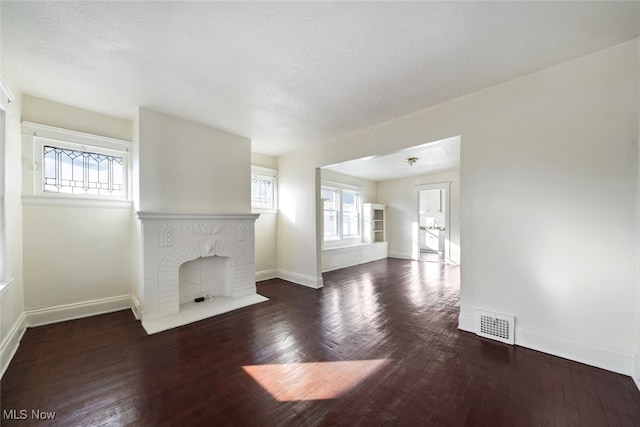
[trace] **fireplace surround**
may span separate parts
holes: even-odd
[[[256,293],[255,274],[255,253],[254,224],[259,214],[221,214],[141,212],[137,214],[141,222],[142,236],[141,251],[143,279],[138,314],[147,333],[155,333],[267,300]],[[180,291],[180,269],[183,264],[211,257],[220,257],[225,262],[209,264],[219,266],[225,271],[210,273],[218,282],[214,288],[201,285],[201,296],[195,286],[189,295],[195,297],[189,302],[185,302],[185,291]],[[205,297],[204,302],[194,302],[198,297]],[[225,290],[220,292],[214,289]]]

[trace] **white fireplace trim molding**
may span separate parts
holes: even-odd
[[[139,211],[138,216],[142,223],[142,242],[141,249],[143,280],[139,313],[143,324],[148,333],[158,332],[228,311],[267,300],[256,293],[254,223],[260,214],[237,214],[175,213],[149,212]],[[227,295],[216,295],[212,301],[197,303],[180,304],[179,272],[180,266],[189,261],[214,256],[227,258],[229,269],[228,282],[223,285],[230,290]]]

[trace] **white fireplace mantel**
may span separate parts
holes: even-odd
[[[139,210],[138,215],[141,221],[141,249],[143,280],[141,292],[140,315],[143,326],[148,333],[158,332],[267,300],[256,293],[255,276],[255,248],[254,223],[260,214],[144,212]],[[181,305],[181,294],[185,288],[180,283],[180,267],[185,263],[210,257],[227,260],[217,276],[226,291],[202,302],[184,302],[185,297],[193,298],[193,294],[183,294],[183,301]],[[205,291],[195,297],[205,297]]]
[[[178,213],[158,212],[138,211],[137,214],[141,220],[163,220],[161,219],[170,220],[208,220],[206,219],[215,220],[256,220],[259,216],[259,214],[249,214],[227,213]]]

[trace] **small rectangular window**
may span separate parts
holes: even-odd
[[[254,166],[252,167],[251,182],[251,204],[252,208],[263,209],[277,209],[277,204],[276,171],[270,169]]]
[[[44,144],[43,149],[44,166],[43,187],[44,192],[75,194],[123,198],[124,172],[124,163],[122,157],[108,154],[61,148]]]
[[[129,177],[130,164],[129,153],[131,142],[123,140],[22,121],[23,157],[29,172],[23,175],[23,196],[41,198],[41,201],[69,204],[96,203],[109,205],[122,202],[129,203],[130,184]]]

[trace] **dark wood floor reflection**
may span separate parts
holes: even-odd
[[[18,352],[1,382],[1,410],[50,411],[57,413],[54,421],[3,421],[3,425],[116,426],[208,426],[543,426],[640,426],[640,393],[630,378],[519,347],[503,345],[457,330],[459,267],[438,263],[390,259],[325,274],[325,288],[317,291],[280,280],[261,282],[257,289],[271,301],[148,337],[129,310],[27,330]]]

